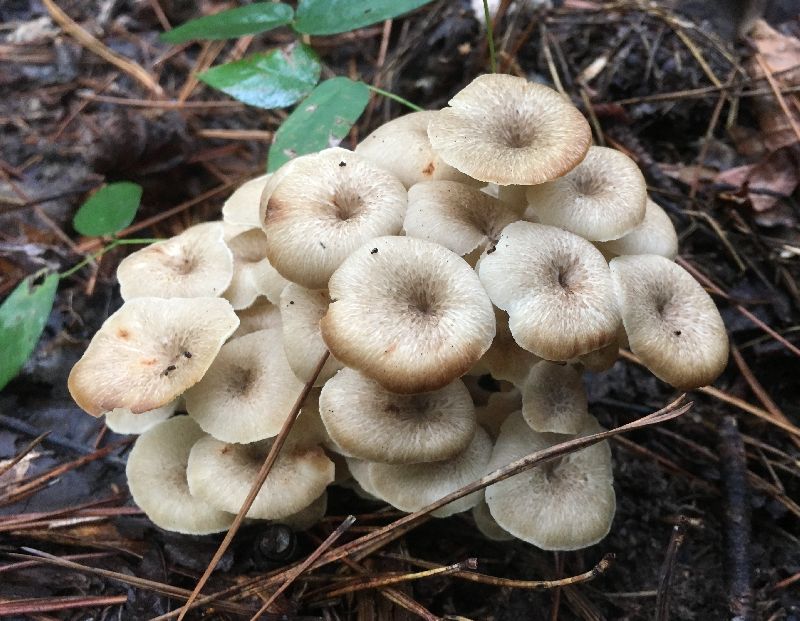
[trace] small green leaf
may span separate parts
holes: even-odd
[[[117,182],[106,185],[90,197],[79,209],[73,219],[73,225],[76,231],[85,236],[102,236],[115,234],[129,225],[134,219],[140,203],[143,189],[138,184],[130,182]]]
[[[6,386],[8,382],[16,376],[34,350],[52,309],[59,278],[58,274],[50,274],[37,286],[33,286],[34,276],[30,276],[21,282],[0,306],[0,381],[0,390]]]
[[[294,104],[309,93],[319,81],[321,65],[315,52],[307,45],[299,44],[289,51],[277,50],[252,56],[210,69],[198,76],[200,80],[240,101],[250,105],[266,109],[284,107]]]
[[[392,18],[413,10],[433,0],[300,0],[296,13],[295,28],[298,32],[314,35],[330,35],[357,29]]]
[[[224,11],[192,20],[172,30],[162,33],[160,40],[171,43],[179,43],[195,39],[219,40],[264,32],[291,22],[293,17],[292,7],[286,4],[267,2],[261,2]]]
[[[348,132],[365,108],[369,99],[369,89],[365,83],[353,81],[343,77],[336,77],[320,83],[305,100],[301,102],[276,132],[275,139],[269,151],[268,170],[273,171],[292,158],[336,145]]]

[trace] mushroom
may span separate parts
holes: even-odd
[[[250,306],[246,308],[238,310],[236,313],[239,318],[240,322],[239,326],[232,336],[233,339],[255,331],[282,327],[280,308],[279,306],[270,302],[265,298],[259,298]]]
[[[679,389],[688,390],[711,384],[720,374],[727,364],[729,350],[728,339],[723,321],[712,299],[687,271],[665,257],[654,255],[630,255],[614,258],[610,264],[615,290],[622,313],[622,319],[631,349],[658,378]]]
[[[225,343],[203,378],[184,394],[187,411],[205,432],[222,441],[236,443],[249,443],[277,435],[303,387],[302,383],[293,374],[286,359],[279,328],[253,332]]]
[[[306,382],[310,380],[319,360],[327,350],[321,334],[319,322],[326,312],[329,304],[328,292],[323,290],[310,290],[291,282],[284,290],[281,295],[280,310],[282,322],[284,348],[288,362],[292,370],[301,381]],[[314,386],[321,386],[337,372],[343,365],[331,355],[324,365],[315,382]]]
[[[580,374],[569,365],[560,365],[542,361],[533,367],[522,389],[522,416],[531,428],[539,432],[550,432],[576,435],[588,414],[588,398]]]
[[[647,199],[646,182],[636,163],[620,151],[608,148],[592,146],[581,163],[561,178],[528,188],[527,193],[528,202],[541,223],[560,227],[592,241],[605,241],[617,239],[629,233],[643,221]]]
[[[599,242],[595,244],[608,260],[615,256],[624,255],[657,254],[674,261],[678,251],[678,243],[677,234],[671,220],[664,210],[656,203],[648,198],[643,221],[631,231],[618,239],[605,242]]]
[[[407,201],[406,190],[396,177],[349,151],[339,148],[331,148],[309,157],[296,160],[274,189],[267,203],[263,227],[267,237],[267,255],[271,264],[287,279],[311,289],[325,289],[332,273],[353,250],[373,237],[397,234],[401,229]]]
[[[68,388],[73,398],[80,407],[94,416],[118,408],[125,408],[136,414],[156,409],[172,401],[201,379],[226,340],[238,326],[239,321],[229,303],[221,298],[145,298],[131,299],[106,320],[95,335],[81,358],[71,370],[68,380]]]
[[[235,310],[239,310],[250,307],[260,295],[266,296],[268,300],[274,304],[279,302],[281,292],[288,283],[270,263],[267,257],[267,244],[266,237],[261,229],[251,229],[232,238],[228,244],[233,253],[234,261],[233,277],[223,296],[230,301]]]
[[[318,498],[305,508],[293,514],[281,519],[280,522],[288,526],[295,531],[305,531],[321,521],[326,513],[328,496],[327,491],[321,494]]]
[[[395,464],[405,464],[446,460],[458,455],[469,445],[476,430],[475,410],[468,391],[461,381],[457,380],[438,390],[421,394],[401,395],[389,392],[378,383],[351,369],[342,369],[324,385],[320,398],[320,414],[331,439],[347,455],[364,460]]]
[[[332,301],[325,316],[320,322],[323,338],[332,354],[346,365],[359,370],[393,392],[408,394],[431,391],[443,387],[468,371],[490,346],[495,333],[495,324],[492,306],[475,273],[465,261],[452,252],[434,243],[407,237],[379,237],[362,246],[346,259],[330,279],[329,291]]]
[[[271,174],[265,174],[249,180],[236,189],[224,203],[222,209],[222,216],[224,221],[231,224],[245,226],[251,228],[260,228],[261,222],[259,212],[260,198],[265,187],[272,176]]]
[[[491,393],[485,405],[476,407],[476,417],[478,424],[488,431],[492,439],[496,438],[503,423],[510,414],[519,410],[522,406],[522,398],[519,390],[515,388],[511,390]]]
[[[609,344],[586,354],[579,356],[577,362],[585,369],[592,372],[602,372],[611,368],[619,358],[620,341],[616,339]]]
[[[205,223],[190,227],[180,234],[169,239],[151,244],[127,256],[118,266],[117,275],[123,300],[146,297],[179,298],[220,296],[230,284],[233,272],[233,256],[223,240],[223,223]]]
[[[590,146],[591,132],[588,122],[570,102],[553,89],[510,75],[493,74],[478,76],[448,102],[450,107],[437,112],[429,123],[428,135],[434,150],[445,162],[473,178],[488,183],[526,185],[540,184],[564,175],[580,163]]]
[[[478,529],[484,536],[493,541],[508,541],[514,539],[514,536],[501,528],[491,514],[487,504],[484,499],[472,509],[472,516]]]
[[[136,414],[125,408],[117,408],[104,414],[104,421],[107,427],[112,431],[119,434],[134,434],[139,435],[158,424],[170,418],[175,412],[179,400],[175,399],[165,405],[150,411],[143,412]]]
[[[441,180],[458,181],[462,183],[475,184],[474,180],[445,163],[432,149],[427,132],[429,122],[438,114],[433,111],[421,111],[410,113],[392,120],[379,127],[361,141],[355,149],[356,154],[395,175],[407,189],[421,181]]]
[[[191,447],[204,435],[196,423],[186,416],[180,416],[160,423],[138,437],[128,457],[126,468],[128,486],[134,501],[147,515],[153,523],[164,529],[181,533],[199,535],[225,531],[233,522],[235,515],[231,512],[222,511],[190,493],[186,473]]]
[[[492,516],[500,527],[516,537],[545,550],[575,550],[597,543],[606,536],[610,529],[616,507],[609,444],[604,441],[549,461],[486,488],[486,500]],[[510,416],[503,425],[494,449],[488,469],[495,470],[527,455],[547,448],[564,440],[565,436],[536,432],[524,421],[521,412]],[[593,417],[587,416],[577,435],[582,436],[602,431]]]
[[[553,361],[566,361],[609,344],[615,337],[621,321],[611,285],[611,275],[607,264],[599,251],[584,239],[555,227],[520,221],[509,225],[504,229],[494,251],[483,256],[478,267],[481,281],[494,304],[509,313],[509,327],[514,339],[520,346],[542,358]]]
[[[525,381],[532,366],[538,362],[540,358],[519,346],[511,333],[507,314],[495,308],[496,335],[490,347],[476,364],[470,373],[490,373],[494,379],[507,381],[517,386],[521,386]]]

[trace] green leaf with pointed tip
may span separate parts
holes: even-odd
[[[286,4],[267,2],[262,2],[223,11],[212,15],[205,16],[189,21],[174,29],[161,34],[160,40],[171,43],[179,43],[195,39],[210,40],[218,40],[239,37],[245,35],[265,32],[290,23],[293,17],[292,7]]]
[[[314,35],[327,35],[350,31],[395,17],[413,10],[428,3],[433,0],[300,0],[296,13],[294,27],[298,32]]]
[[[273,171],[289,160],[297,156],[315,152],[328,147],[334,146],[345,137],[366,106],[369,99],[369,89],[364,82],[356,82],[344,77],[336,77],[320,83],[305,100],[301,102],[279,128],[269,152],[268,163],[268,171]]]
[[[58,274],[49,274],[40,285],[33,285],[35,277],[31,276],[23,280],[0,306],[0,379],[0,390],[6,386],[19,372],[34,350],[52,309],[59,280]]]
[[[285,107],[295,103],[312,91],[320,78],[321,66],[317,55],[309,46],[298,44],[288,51],[274,50],[268,53],[257,54],[243,59],[209,69],[198,76],[205,83],[249,105],[267,109]]]
[[[142,196],[142,187],[136,183],[128,182],[115,182],[105,186],[90,197],[79,209],[73,219],[73,226],[78,233],[87,236],[103,236],[115,234],[131,224],[137,212]]]

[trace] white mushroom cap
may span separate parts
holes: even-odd
[[[286,356],[291,369],[301,381],[306,382],[311,379],[318,362],[327,350],[326,346],[322,338],[319,322],[326,313],[329,303],[328,293],[324,290],[310,290],[291,282],[281,293],[280,310],[282,320],[283,340]],[[313,385],[321,386],[344,366],[330,355]]]
[[[80,407],[94,416],[118,408],[125,408],[137,413],[153,410],[169,403],[202,378],[224,342],[235,331],[239,321],[229,303],[222,298],[137,298],[127,302],[107,319],[95,335],[81,358],[71,370],[68,381],[68,388],[73,398]]]
[[[526,222],[517,222],[505,227],[494,252],[485,254],[479,265],[480,279],[494,304],[509,313],[509,327],[514,338],[520,346],[546,360],[565,361],[608,344],[615,338],[620,322],[620,318],[611,284],[611,275],[603,256],[592,244],[573,234],[554,227]]]
[[[487,538],[494,541],[508,541],[514,539],[514,536],[502,529],[491,515],[488,505],[485,500],[476,505],[472,510],[472,516],[479,531]]]
[[[405,233],[409,236],[437,243],[451,250],[460,256],[464,256],[477,249],[481,251],[496,241],[505,226],[517,220],[518,216],[508,205],[476,188],[452,181],[426,181],[412,186],[408,192],[408,208],[404,224]]]
[[[223,346],[202,380],[185,393],[187,411],[206,433],[226,442],[250,443],[277,435],[303,387],[303,383],[294,376],[286,360],[280,330],[271,329],[254,332],[230,341]]]
[[[479,76],[450,100],[450,107],[439,111],[429,122],[428,134],[433,148],[445,162],[475,179],[489,183],[527,185],[538,184],[560,177],[576,166],[584,157],[591,141],[591,131],[588,123],[576,107],[557,92],[545,86],[529,82],[523,78],[498,74]]]
[[[180,416],[160,423],[137,438],[128,458],[126,468],[128,484],[133,500],[147,515],[154,524],[167,530],[188,534],[206,534],[224,531],[232,524],[235,514],[218,510],[205,501],[190,494],[186,474],[187,464],[192,446],[204,435],[196,423],[186,416]]]
[[[230,284],[233,272],[233,256],[223,240],[223,224],[215,222],[195,225],[175,237],[149,245],[127,256],[119,265],[117,275],[123,300],[145,297],[175,298],[180,297],[218,297]]]
[[[359,496],[369,500],[380,500],[375,492],[371,482],[371,477],[370,470],[371,462],[351,457],[346,457],[346,462],[349,470],[352,476],[352,481],[358,486],[352,488]]]
[[[492,450],[492,442],[487,432],[478,427],[471,443],[460,455],[445,461],[400,465],[373,463],[369,464],[369,483],[377,496],[402,511],[414,512],[474,481],[485,475]],[[482,491],[478,491],[450,503],[430,513],[436,517],[445,517],[468,510],[481,502],[483,495]]]
[[[624,255],[657,254],[674,261],[678,251],[678,241],[677,234],[671,220],[664,210],[655,202],[649,199],[646,203],[645,215],[643,220],[640,224],[627,234],[618,239],[606,242],[598,242],[596,245],[609,260],[615,256]]]
[[[516,386],[521,386],[525,382],[532,366],[541,360],[538,356],[520,347],[515,340],[509,327],[508,314],[495,308],[494,310],[496,322],[496,335],[489,349],[477,363],[470,373],[490,373],[493,378],[510,382]]]
[[[160,407],[153,410],[135,414],[129,410],[124,408],[118,408],[105,413],[104,417],[104,421],[107,427],[112,431],[119,434],[134,434],[139,435],[158,424],[170,418],[174,413],[178,403],[178,398]]]
[[[282,327],[280,310],[279,306],[270,302],[265,298],[260,298],[252,305],[247,308],[239,310],[236,313],[240,320],[240,325],[231,337],[236,338],[255,331]]]
[[[230,301],[234,309],[238,310],[250,307],[256,300],[259,295],[263,295],[274,304],[278,303],[283,289],[289,282],[278,273],[267,258],[267,238],[261,229],[251,229],[232,238],[227,244],[233,252],[234,262],[233,276],[229,286],[224,293],[224,297]]]
[[[511,390],[491,393],[486,404],[481,406],[476,407],[476,417],[479,425],[488,431],[492,438],[496,438],[503,423],[510,414],[519,410],[522,406],[522,398],[519,390],[515,388]]]
[[[362,140],[355,150],[358,155],[393,174],[408,188],[421,181],[440,180],[448,180],[474,184],[475,182],[466,175],[446,164],[432,149],[427,133],[429,121],[438,114],[433,111],[421,111],[410,113],[392,120],[382,125]]]
[[[606,536],[610,529],[616,507],[610,450],[607,442],[601,442],[526,471],[490,486],[486,490],[486,500],[492,515],[500,527],[516,537],[545,550],[576,550],[596,543]],[[520,414],[511,415],[503,425],[492,455],[489,470],[500,468],[527,455],[547,448],[564,440],[564,436],[534,432]],[[587,417],[578,435],[588,435],[603,430],[592,417]]]
[[[560,365],[542,361],[533,367],[522,390],[522,416],[534,431],[570,434],[576,434],[588,415],[588,399],[580,373],[568,365]]]
[[[622,319],[631,349],[658,378],[677,388],[687,390],[711,384],[720,374],[727,364],[729,350],[728,337],[720,314],[711,298],[686,270],[664,257],[656,255],[630,255],[614,258],[610,264],[615,290],[622,313]]]
[[[332,273],[352,251],[374,237],[397,234],[401,229],[407,202],[406,190],[396,177],[346,149],[334,148],[325,150],[311,157],[296,160],[274,189],[268,201],[263,226],[268,242],[267,254],[270,262],[285,278],[311,289],[325,289]]]
[[[201,439],[192,447],[188,462],[187,473],[189,487],[193,495],[222,510],[238,513],[269,451],[271,440],[250,444],[229,444],[208,436]],[[320,447],[306,448],[284,446],[246,517],[265,519],[280,520],[300,512],[321,496],[334,477],[334,465]]]
[[[426,392],[443,387],[470,369],[489,347],[496,331],[492,305],[475,273],[463,259],[437,244],[407,237],[381,237],[373,240],[358,249],[346,259],[330,280],[329,293],[333,301],[321,323],[322,335],[332,354],[345,364],[376,380],[389,390],[400,393]]]
[[[592,146],[589,150],[584,160],[570,172],[562,177],[548,183],[530,187],[527,191],[528,201],[541,223],[557,226],[593,241],[605,241],[619,238],[630,232],[644,220],[647,199],[646,182],[636,163],[622,152],[609,148]]]
[[[399,395],[388,391],[375,381],[351,369],[343,369],[325,384],[320,395],[320,414],[331,439],[348,455],[365,460],[396,464],[404,464],[446,460],[458,455],[469,445],[476,430],[475,410],[468,391],[461,381],[457,380],[436,391],[412,395]]]
[[[261,224],[259,213],[260,197],[272,174],[265,174],[249,180],[236,189],[224,203],[222,209],[223,220],[231,224],[246,226],[252,228],[260,228]]]
[[[303,531],[307,530],[322,520],[326,514],[327,508],[328,495],[326,491],[310,504],[310,505],[296,513],[281,519],[280,522],[288,526],[295,531]]]

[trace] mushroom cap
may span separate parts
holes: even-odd
[[[267,238],[261,229],[250,229],[232,238],[227,244],[233,252],[234,262],[233,276],[229,286],[224,292],[223,296],[230,301],[235,310],[239,310],[250,307],[260,295],[266,296],[268,300],[274,304],[278,303],[283,289],[289,282],[278,273],[267,258]]]
[[[420,111],[410,113],[394,119],[379,127],[362,140],[354,152],[363,158],[395,175],[406,188],[423,181],[440,180],[458,181],[462,183],[475,184],[474,180],[444,162],[432,149],[427,131],[429,122],[438,114],[434,111]]]
[[[508,381],[517,386],[524,385],[532,366],[541,360],[538,356],[520,347],[515,340],[509,327],[508,314],[495,308],[496,334],[491,346],[478,362],[471,373],[490,373],[494,379]]]
[[[279,306],[270,302],[265,298],[260,298],[252,305],[244,309],[240,309],[236,313],[239,318],[240,322],[239,326],[231,338],[237,338],[255,331],[282,327],[280,310]]]
[[[487,432],[478,426],[470,444],[462,453],[448,460],[435,462],[401,465],[377,463],[369,463],[369,483],[377,496],[402,511],[414,512],[474,481],[485,475],[492,450],[492,442]],[[482,491],[477,491],[431,512],[434,517],[445,517],[471,509],[481,501],[483,496]]]
[[[450,107],[437,112],[429,123],[428,135],[434,150],[447,163],[477,180],[502,185],[530,185],[543,183],[564,175],[582,161],[591,143],[591,128],[579,110],[553,89],[510,75],[492,74],[478,76],[448,102]]]
[[[620,341],[614,340],[609,344],[596,350],[580,356],[577,361],[582,367],[589,371],[596,373],[606,371],[612,367],[619,358]]]
[[[603,256],[592,244],[573,234],[554,227],[526,222],[516,222],[505,228],[493,252],[484,254],[479,265],[480,279],[494,304],[509,313],[509,327],[514,338],[520,346],[546,360],[565,361],[608,344],[615,338],[620,322],[620,318],[611,283],[611,274]]]
[[[205,432],[222,441],[234,443],[249,443],[277,435],[303,387],[302,383],[293,374],[286,360],[280,330],[275,328],[253,332],[232,340],[224,345],[203,378],[184,394],[187,411]]]
[[[175,298],[182,297],[216,297],[221,295],[231,282],[233,271],[233,256],[223,240],[223,223],[213,222],[192,226],[180,234],[169,239],[151,244],[127,256],[118,266],[117,275],[123,300],[145,297]]]
[[[195,442],[188,459],[187,476],[189,487],[193,495],[222,510],[237,513],[243,504],[270,449],[271,441],[258,442],[253,444],[229,444],[207,436]],[[247,514],[251,518],[281,520],[300,512],[321,496],[334,478],[334,464],[325,454],[321,447],[307,448],[284,446]]]
[[[359,248],[345,260],[330,280],[329,294],[333,301],[321,322],[322,336],[332,354],[346,365],[359,370],[393,392],[409,394],[440,389],[470,369],[489,347],[495,334],[495,322],[491,303],[475,273],[465,261],[452,252],[434,243],[407,237],[380,237]]]
[[[503,423],[511,413],[518,411],[522,406],[522,398],[519,390],[515,388],[508,391],[495,392],[490,394],[486,404],[481,406],[476,407],[476,417],[479,425],[488,431],[492,438],[496,438]]]
[[[576,550],[596,543],[605,537],[610,529],[616,507],[609,443],[603,441],[513,476],[486,488],[486,500],[492,515],[500,527],[516,537],[545,550]],[[527,455],[547,448],[564,440],[564,436],[537,432],[531,429],[519,412],[509,417],[503,425],[492,455],[489,470],[500,468]],[[587,416],[578,435],[588,435],[603,430],[592,417]]]
[[[420,394],[402,395],[389,392],[378,383],[352,369],[342,369],[324,385],[320,398],[320,414],[331,439],[348,455],[364,460],[395,464],[405,464],[446,460],[458,455],[469,445],[476,430],[475,410],[468,391],[461,381],[457,380],[438,390]]]
[[[541,223],[560,227],[592,241],[606,241],[619,238],[630,232],[644,220],[647,199],[646,182],[636,163],[622,152],[609,148],[592,146],[581,163],[563,177],[544,184],[529,187],[527,191],[528,202]]]
[[[68,388],[73,398],[80,407],[94,416],[118,408],[127,408],[135,414],[156,409],[172,401],[201,379],[226,340],[238,326],[239,321],[229,303],[221,298],[136,298],[127,302],[106,320],[95,335],[81,358],[70,371]]]
[[[307,530],[322,520],[326,514],[328,497],[327,491],[325,491],[315,500],[308,506],[296,513],[281,519],[280,522],[288,526],[295,531],[303,531]]]
[[[174,413],[178,404],[178,398],[165,405],[150,411],[135,414],[129,410],[124,408],[117,408],[104,414],[104,421],[107,427],[112,431],[119,434],[134,434],[139,435],[158,424],[170,418]]]
[[[372,463],[358,458],[345,456],[347,465],[352,477],[351,481],[346,482],[345,486],[349,486],[348,483],[355,483],[354,491],[361,497],[371,500],[380,500],[374,490],[371,481],[370,467]],[[358,492],[363,492],[365,496]]]
[[[542,361],[533,367],[522,390],[522,416],[531,428],[539,432],[549,432],[567,434],[576,434],[588,415],[588,398],[579,372],[569,365],[560,365]]]
[[[272,175],[268,173],[249,180],[238,187],[224,203],[222,209],[223,220],[231,224],[245,226],[253,228],[260,228],[261,224],[259,209],[261,195]]]
[[[407,236],[413,237],[437,243],[451,250],[462,257],[477,249],[482,250],[496,241],[504,227],[518,219],[517,214],[505,203],[476,188],[452,181],[425,181],[412,186],[408,192],[408,205],[404,225]]]
[[[406,209],[407,195],[405,188],[396,177],[353,153],[342,148],[331,148],[307,158],[297,159],[275,188],[268,201],[263,226],[268,242],[267,255],[271,263],[285,278],[311,289],[325,289],[332,273],[352,251],[374,237],[397,234],[401,228]]]
[[[204,435],[196,423],[186,416],[180,416],[160,423],[137,438],[127,460],[126,473],[129,488],[134,501],[147,515],[154,524],[166,530],[187,534],[206,534],[224,531],[233,523],[235,515],[218,509],[190,493],[186,473],[191,447]]]
[[[630,255],[614,258],[610,264],[615,290],[622,313],[622,319],[631,349],[658,378],[683,391],[711,384],[721,373],[728,362],[729,343],[724,323],[712,299],[686,270],[664,257],[656,255]]]
[[[508,541],[514,539],[514,536],[501,528],[492,516],[487,504],[484,499],[472,509],[472,516],[479,531],[487,538],[494,541]]]
[[[281,295],[280,310],[282,322],[284,348],[289,365],[297,378],[304,382],[310,380],[320,359],[327,349],[322,337],[319,322],[326,313],[329,303],[328,293],[324,290],[310,290],[291,282],[283,291]],[[321,386],[344,366],[330,355],[313,385]]]
[[[528,206],[527,195],[527,186],[515,185],[508,185],[506,186],[497,186],[497,198],[506,204],[518,214],[521,216],[526,210]]]
[[[656,203],[648,198],[646,202],[645,216],[642,222],[631,231],[618,239],[605,242],[597,242],[597,247],[609,260],[615,256],[628,255],[655,254],[674,260],[678,253],[678,240],[676,231],[667,213]]]

